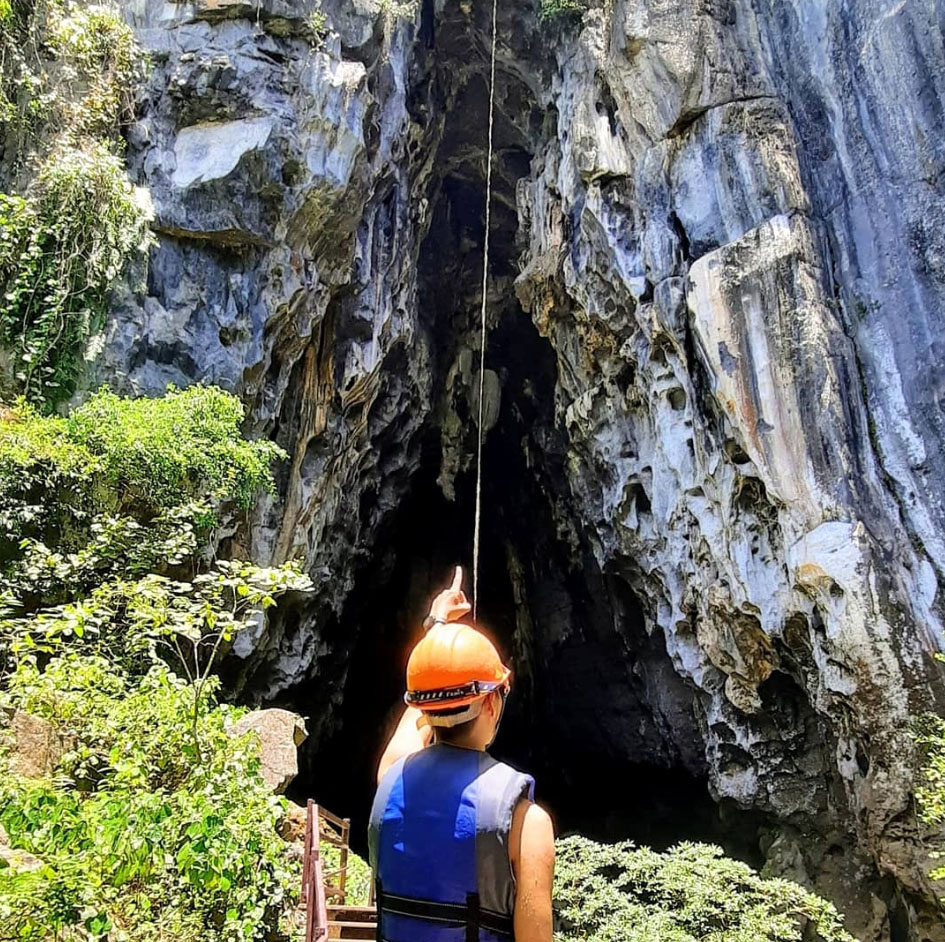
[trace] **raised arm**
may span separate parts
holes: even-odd
[[[413,707],[406,707],[403,715],[380,760],[377,775],[378,785],[388,770],[400,759],[424,748],[429,745],[432,740],[432,730],[428,725],[418,728],[417,722],[421,715],[420,711]]]
[[[418,727],[417,722],[422,714],[417,708],[407,707],[383,753],[379,763],[377,777],[378,784],[390,768],[401,758],[418,751],[429,745],[433,737],[433,731],[429,726]],[[431,606],[430,616],[433,621],[444,623],[458,620],[470,611],[471,607],[462,590],[463,571],[461,566],[456,566],[452,584],[436,596]]]

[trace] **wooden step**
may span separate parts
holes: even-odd
[[[328,925],[328,939],[376,940],[377,929],[374,924],[363,922],[336,922],[330,921]]]
[[[364,922],[376,923],[377,919],[376,907],[371,907],[336,904],[332,904],[327,907],[329,921],[343,921],[363,923]]]

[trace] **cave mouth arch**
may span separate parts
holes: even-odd
[[[673,669],[659,633],[648,634],[641,605],[624,580],[602,573],[578,529],[567,540],[562,534],[569,496],[553,482],[564,482],[562,444],[553,431],[555,364],[553,351],[524,313],[512,304],[491,336],[486,365],[500,376],[503,392],[498,421],[485,440],[480,622],[493,636],[515,672],[513,694],[492,754],[536,775],[538,799],[551,811],[559,834],[578,832],[598,840],[628,839],[660,849],[682,840],[707,840],[758,866],[758,822],[715,803],[709,794],[691,693]],[[311,797],[353,820],[354,847],[362,852],[378,757],[401,712],[405,664],[432,595],[443,587],[456,563],[465,565],[469,591],[475,472],[469,467],[456,476],[454,499],[447,499],[438,481],[442,458],[441,430],[434,422],[425,433],[420,459],[402,503],[387,517],[370,557],[362,566],[340,621],[352,641],[333,731],[320,742],[302,746],[301,773],[291,792],[299,800]],[[305,714],[305,689],[299,689],[291,706]]]
[[[497,81],[489,299],[492,314],[486,364],[501,388],[497,420],[485,439],[480,619],[514,669],[514,686],[493,754],[536,775],[538,799],[552,812],[559,833],[579,832],[599,840],[629,839],[658,848],[686,840],[709,840],[751,863],[760,863],[757,823],[711,799],[694,695],[673,669],[660,632],[649,633],[643,611],[625,572],[602,572],[568,484],[568,443],[556,415],[557,362],[555,352],[514,298],[520,240],[516,190],[537,151],[555,134],[557,115],[538,106],[533,91],[548,53],[528,46],[517,8],[502,12],[501,33],[513,46],[500,53]],[[443,587],[456,563],[465,565],[469,592],[475,471],[465,460],[476,448],[470,391],[477,384],[475,370],[456,380],[458,358],[477,348],[485,196],[486,96],[485,22],[471,22],[459,7],[433,22],[433,3],[424,3],[420,36],[427,50],[419,56],[408,104],[421,126],[432,112],[447,115],[435,140],[434,173],[425,183],[431,216],[418,258],[418,309],[421,329],[427,334],[433,401],[402,498],[395,508],[370,506],[376,495],[363,496],[362,517],[381,520],[369,556],[363,559],[335,629],[347,653],[332,658],[345,678],[333,692],[333,723],[301,748],[300,774],[290,793],[299,800],[312,797],[353,821],[353,846],[363,852],[377,760],[401,712],[405,663],[433,594]],[[314,692],[303,685],[291,692],[284,704],[305,714]]]

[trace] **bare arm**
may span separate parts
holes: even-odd
[[[514,915],[514,937],[517,942],[552,942],[553,934],[552,901],[555,850],[552,820],[546,811],[530,801],[521,800],[514,810],[510,838],[510,858],[516,879],[516,897]]]
[[[418,729],[417,722],[422,714],[417,708],[407,707],[380,760],[377,776],[378,784],[390,768],[401,758],[419,751],[429,745],[433,738],[433,731],[428,725]],[[456,621],[472,609],[462,590],[463,571],[461,566],[456,566],[451,586],[439,593],[433,601],[430,612],[438,621],[445,622]]]
[[[417,721],[421,715],[420,711],[413,707],[407,707],[381,758],[378,769],[377,778],[378,784],[387,772],[397,761],[403,757],[419,751],[429,745],[432,740],[432,730],[428,725],[418,729]]]

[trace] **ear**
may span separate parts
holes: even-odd
[[[489,694],[488,703],[489,710],[492,717],[498,717],[501,707],[501,694],[496,690]]]

